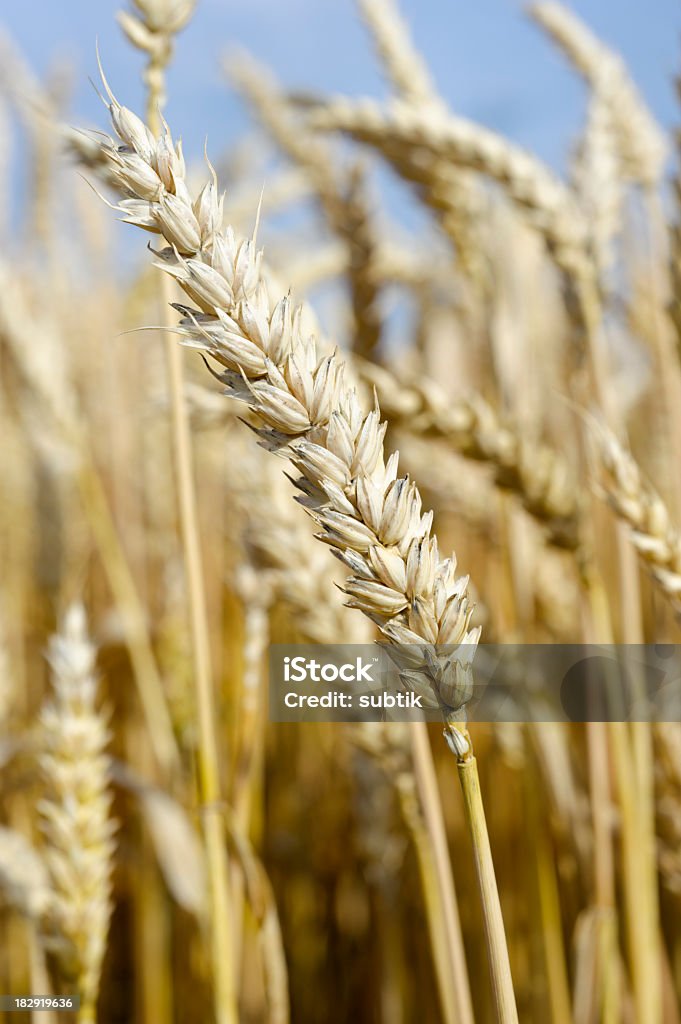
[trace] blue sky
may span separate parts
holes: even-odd
[[[182,134],[188,153],[200,155],[206,135],[212,152],[220,152],[248,123],[238,100],[231,95],[220,75],[220,59],[230,46],[243,46],[265,61],[291,86],[355,93],[384,94],[384,88],[372,51],[352,0],[200,0],[195,18],[180,38],[170,78],[168,116],[176,134]],[[580,126],[583,95],[581,86],[560,55],[526,17],[516,0],[402,0],[402,9],[442,91],[457,112],[497,129],[541,155],[556,167],[560,167]],[[124,41],[113,18],[121,2],[105,0],[30,0],[4,4],[0,20],[36,69],[44,69],[55,55],[72,59],[76,69],[75,118],[102,124],[101,109],[86,79],[96,76],[95,41],[98,37],[107,74],[121,100],[137,109],[141,106],[140,57]],[[671,81],[681,65],[681,8],[676,0],[575,0],[571,5],[607,42],[622,53],[651,107],[665,125],[681,122]]]

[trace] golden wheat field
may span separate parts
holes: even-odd
[[[622,58],[566,5],[542,0],[525,11],[550,54],[581,79],[586,100],[579,137],[567,150],[565,173],[448,104],[397,0],[357,0],[353,16],[371,44],[386,89],[379,97],[358,95],[349,65],[348,93],[301,92],[246,52],[230,50],[217,74],[240,99],[248,127],[237,145],[184,149],[167,104],[184,30],[204,15],[196,0],[125,0],[110,33],[136,51],[141,77],[135,86],[108,75],[105,37],[92,42],[89,64],[102,100],[98,123],[81,122],[69,108],[68,69],[42,76],[8,35],[0,45],[0,1017],[53,1024],[681,1024],[681,718],[677,712],[567,715],[473,715],[473,680],[491,650],[555,652],[567,645],[642,645],[670,653],[681,640],[681,193],[673,133],[659,124]],[[402,691],[426,702],[431,720],[274,720],[271,653],[301,645],[387,652]]]

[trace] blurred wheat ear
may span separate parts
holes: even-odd
[[[106,750],[109,737],[106,716],[100,708],[95,664],[96,650],[88,635],[84,606],[72,605],[63,617],[58,633],[50,641],[48,656],[52,672],[53,695],[40,712],[40,764],[46,793],[37,806],[44,843],[44,857],[51,884],[50,907],[42,922],[42,938],[47,950],[53,954],[60,984],[67,993],[71,985],[81,997],[78,1024],[90,1024],[96,1020],[96,1003],[111,911],[112,865],[115,846],[113,838],[116,828],[110,814],[112,799],[109,782],[109,761]]]

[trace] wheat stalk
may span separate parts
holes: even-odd
[[[194,475],[193,457],[184,392],[184,372],[182,354],[168,333],[164,337],[171,405],[172,444],[177,481],[178,501],[187,587],[198,717],[198,790],[207,812],[204,817],[204,831],[211,892],[210,915],[215,1014],[218,1024],[233,1024],[237,1017],[234,951],[232,947],[229,869],[219,805],[221,791],[215,701],[203,566]],[[193,15],[196,0],[133,0],[140,17],[119,15],[120,23],[133,44],[146,52],[148,58],[145,76],[147,87],[147,123],[152,134],[160,132],[165,94],[165,72],[172,56],[172,39]],[[170,281],[164,276],[159,284],[165,327],[170,327],[168,304],[171,296]]]
[[[96,651],[89,638],[83,606],[72,605],[64,616],[59,632],[50,641],[48,655],[52,670],[53,698],[40,712],[41,744],[40,763],[47,794],[37,805],[45,844],[44,857],[52,887],[50,910],[43,924],[42,936],[48,948],[54,948],[64,980],[73,982],[81,998],[78,1020],[82,1024],[95,1021],[95,1008],[111,910],[111,878],[115,826],[110,816],[109,760],[106,753],[109,736],[104,715],[98,708],[98,690],[95,669]]]
[[[632,543],[641,561],[650,572],[661,593],[677,607],[681,607],[681,536],[671,520],[665,504],[652,487],[648,484],[633,457],[607,428],[599,426],[592,431],[607,498],[619,519],[628,527]]]
[[[473,1014],[456,894],[429,742],[418,724],[364,722],[354,724],[350,734],[351,742],[372,758],[392,787],[398,799],[402,816],[414,846],[425,900],[432,951],[444,1020],[458,1024],[472,1024]],[[385,873],[385,819],[387,802],[380,786],[374,784],[368,798],[375,811],[365,827],[382,832],[381,862]],[[368,788],[362,772],[363,792]]]

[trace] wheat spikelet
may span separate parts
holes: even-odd
[[[630,529],[631,540],[642,562],[648,569],[663,594],[677,607],[681,607],[681,535],[672,523],[666,506],[654,489],[647,483],[633,457],[623,447],[613,434],[601,426],[592,432],[597,445],[598,459],[603,475],[603,484],[609,502],[617,515]]]
[[[578,18],[574,13],[555,0],[548,0],[531,6],[529,12],[532,18],[547,31],[589,83],[593,91],[601,96],[606,106],[618,144],[621,172],[635,182],[648,186],[655,185],[661,177],[666,157],[666,144],[662,133],[635,86],[621,58],[602,43]]]
[[[182,316],[178,329],[188,345],[207,352],[225,368],[219,376],[232,396],[245,403],[254,415],[261,444],[272,451],[286,452],[301,476],[296,480],[303,505],[321,529],[319,536],[353,573],[343,586],[350,606],[362,610],[406,658],[412,656],[407,645],[466,645],[466,654],[446,654],[434,647],[425,673],[420,651],[402,678],[448,716],[459,713],[470,693],[466,664],[477,644],[480,630],[468,630],[472,610],[467,596],[467,578],[457,578],[455,558],[440,559],[436,539],[431,536],[432,513],[422,514],[419,490],[407,477],[399,478],[397,453],[385,461],[383,442],[385,431],[377,408],[365,414],[355,391],[344,383],[344,367],[338,353],[319,359],[315,339],[302,333],[299,311],[292,311],[288,297],[272,302],[261,276],[262,257],[251,240],[237,239],[232,231],[220,232],[221,204],[214,179],[207,184],[193,203],[187,188],[181,149],[173,144],[169,129],[157,141],[140,120],[111,96],[110,112],[119,142],[105,138],[99,142],[124,197],[117,206],[124,220],[161,235],[169,246],[155,257],[160,267],[175,278],[197,308],[178,306]]]
[[[109,761],[106,752],[108,733],[103,714],[97,707],[96,650],[88,638],[84,608],[73,604],[64,617],[59,633],[51,638],[48,654],[52,670],[54,697],[41,711],[41,767],[47,793],[38,806],[45,847],[44,855],[53,890],[49,916],[43,924],[43,938],[48,948],[54,948],[63,979],[75,985],[81,997],[80,1022],[95,1021],[95,1007],[111,909],[111,877],[115,827],[110,817]]]
[[[558,265],[572,276],[584,273],[586,228],[570,190],[537,159],[494,133],[462,118],[443,114],[432,107],[416,110],[410,105],[396,102],[388,108],[368,99],[353,101],[340,97],[313,108],[308,114],[308,122],[318,130],[342,132],[379,150],[398,172],[415,181],[428,182],[428,163],[435,158],[484,174],[500,184],[514,202],[524,210],[530,222],[543,236]]]

